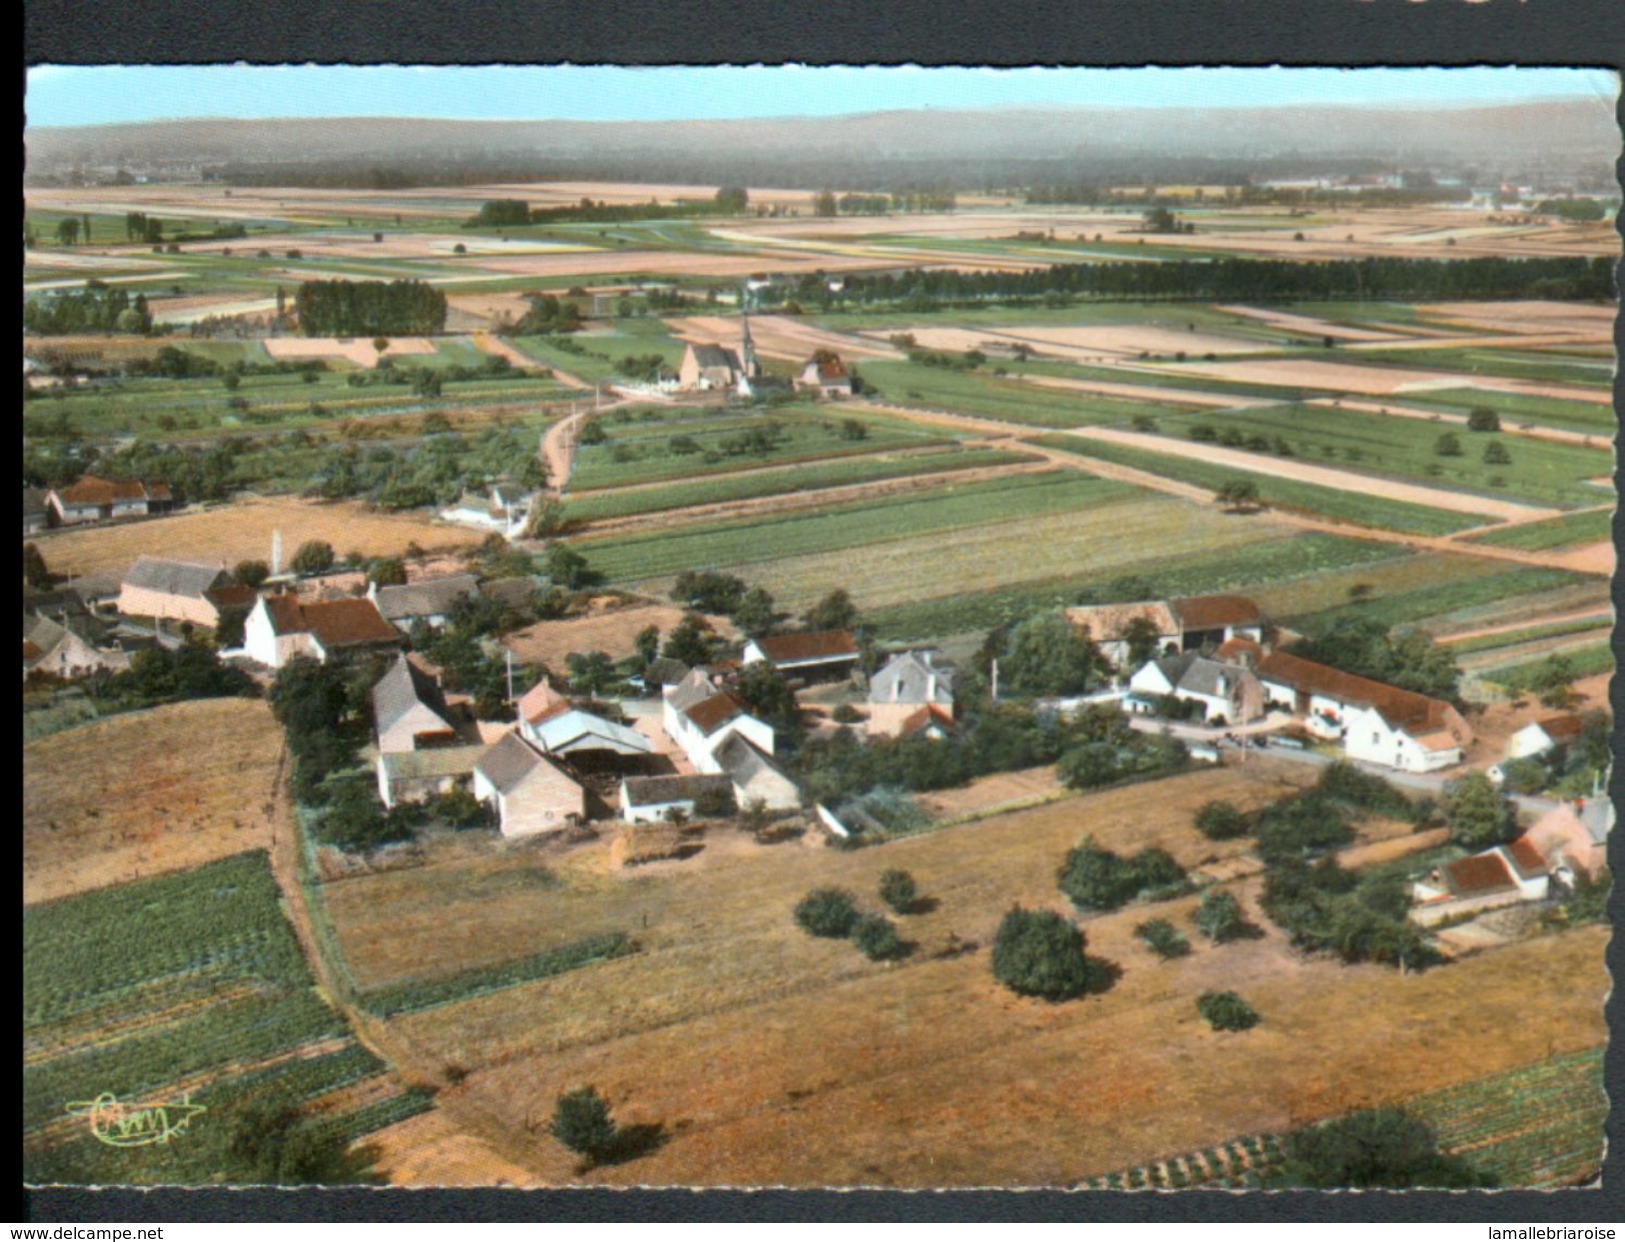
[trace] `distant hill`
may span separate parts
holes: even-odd
[[[1567,100],[1488,107],[1098,108],[1015,108],[955,111],[897,111],[822,118],[647,122],[469,121],[362,118],[234,120],[193,119],[106,126],[31,128],[26,133],[29,180],[56,179],[76,169],[360,165],[418,170],[440,167],[476,174],[481,170],[626,177],[628,167],[643,166],[649,180],[679,179],[684,168],[711,172],[734,163],[751,169],[843,166],[857,174],[900,161],[926,169],[955,167],[962,173],[1029,162],[1121,164],[1138,160],[1317,161],[1355,159],[1433,167],[1483,163],[1502,168],[1525,160],[1590,167],[1611,164],[1620,143],[1610,100]]]

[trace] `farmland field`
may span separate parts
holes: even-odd
[[[584,1175],[591,1181],[737,1184],[1068,1185],[1135,1161],[1366,1104],[1388,1103],[1596,1044],[1607,977],[1596,958],[1605,933],[1597,927],[1521,943],[1408,979],[1382,967],[1338,965],[1292,952],[1277,933],[1161,964],[1132,936],[1143,907],[1087,919],[1088,950],[1120,964],[1124,974],[1105,995],[1061,1007],[1019,999],[997,988],[987,973],[987,939],[1010,904],[1054,906],[1056,862],[1084,831],[1117,849],[1161,844],[1187,865],[1234,848],[1205,841],[1188,827],[1196,805],[1219,796],[1250,807],[1279,792],[1289,772],[1264,765],[1165,780],[1149,800],[1143,787],[1060,802],[847,855],[787,844],[690,860],[683,872],[622,877],[604,873],[601,843],[556,861],[559,888],[497,881],[535,869],[526,856],[328,885],[346,950],[363,978],[401,977],[432,940],[446,965],[468,969],[597,927],[636,919],[639,954],[390,1022],[428,1059],[458,1063],[470,1072],[440,1103],[504,1153],[551,1183],[581,1179],[561,1152],[526,1135],[519,1122],[575,1081],[593,1081],[627,1123],[662,1125],[668,1141],[641,1161]],[[814,940],[795,929],[788,909],[813,884],[841,883],[869,905],[880,869],[906,866],[937,906],[901,923],[915,950],[900,966],[871,965],[848,945]],[[1210,986],[1237,987],[1265,1017],[1243,1058],[1214,1056],[1218,1039],[1195,1019],[1193,996]],[[1492,1041],[1476,1035],[1491,1002],[1533,971],[1561,982],[1539,1025],[1514,1026]],[[463,908],[479,910],[484,936],[444,938]],[[1194,897],[1159,905],[1155,914],[1186,923]],[[851,1130],[853,1108],[888,1124]],[[1082,1090],[1094,1101],[1085,1115],[1068,1103]],[[966,1131],[966,1112],[1000,1120]]]
[[[280,906],[280,894],[262,852],[235,855],[190,870],[31,907],[24,917],[24,1176],[32,1181],[205,1183],[228,1179],[239,1166],[229,1149],[235,1124],[258,1099],[305,1105],[368,1079],[376,1080],[354,1118],[336,1112],[324,1118],[349,1140],[427,1105],[381,1079],[385,1066],[351,1039],[343,1021],[317,992]],[[124,1101],[192,1102],[207,1110],[188,1123],[202,1141],[166,1144],[157,1149],[107,1147],[89,1136],[85,1118],[74,1116],[69,1105],[105,1091]]]
[[[1539,522],[1522,524],[1474,536],[1472,541],[1489,545],[1534,550],[1566,547],[1579,544],[1608,541],[1611,537],[1613,514],[1611,510],[1592,510]]]
[[[426,515],[381,513],[360,502],[316,502],[292,498],[248,498],[211,508],[110,527],[64,530],[34,537],[52,572],[67,575],[121,573],[142,554],[230,565],[247,558],[269,560],[273,532],[281,531],[285,558],[307,540],[330,540],[341,555],[353,549],[369,556],[402,555],[411,543],[430,551],[476,545],[479,532],[431,521]]]

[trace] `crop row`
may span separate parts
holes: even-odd
[[[1497,684],[1509,692],[1516,693],[1529,689],[1533,679],[1546,665],[1551,656],[1546,655],[1536,659],[1484,670],[1480,674],[1481,679]],[[1610,672],[1614,669],[1614,658],[1610,646],[1605,642],[1563,651],[1559,654],[1569,663],[1575,677],[1580,678]]]
[[[625,933],[594,936],[498,966],[463,972],[446,978],[403,984],[365,992],[359,999],[365,1008],[385,1018],[453,1003],[571,971],[630,954],[636,947]]]
[[[1472,542],[1528,550],[1540,550],[1577,544],[1607,541],[1611,536],[1613,516],[1612,510],[1589,510],[1542,521],[1494,529],[1473,538]]]

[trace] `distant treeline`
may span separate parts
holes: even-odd
[[[748,194],[743,187],[723,187],[709,200],[681,200],[672,204],[661,204],[652,198],[647,204],[612,204],[583,197],[578,204],[545,208],[531,208],[525,200],[509,199],[485,201],[477,213],[463,222],[463,228],[508,228],[557,223],[624,223],[651,219],[738,214],[748,206]]]
[[[151,330],[152,320],[144,295],[138,294],[132,299],[127,291],[91,279],[82,291],[64,291],[24,300],[23,323],[25,332],[43,335],[60,335],[93,332],[120,332],[145,334]]]
[[[1373,258],[1350,261],[1302,262],[1238,258],[1198,261],[1075,263],[1021,272],[997,271],[971,272],[915,269],[897,273],[846,275],[843,302],[861,304],[897,303],[918,308],[995,301],[1066,301],[1071,299],[1276,302],[1283,301],[1437,300],[1520,299],[1603,300],[1615,297],[1611,259],[1563,257],[1514,259],[1482,258],[1459,260]],[[823,304],[825,277],[815,273],[802,278],[790,296]]]
[[[294,297],[301,329],[308,336],[363,336],[383,334],[426,334],[443,330],[448,306],[444,293],[421,281],[361,282],[333,280],[302,282]]]

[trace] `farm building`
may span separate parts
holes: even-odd
[[[869,683],[866,731],[871,736],[900,736],[904,723],[926,706],[936,707],[951,723],[954,709],[954,669],[938,661],[937,653],[927,650],[905,652],[896,656],[874,674]]]
[[[439,794],[449,793],[470,780],[476,764],[489,748],[481,744],[436,747],[417,751],[397,751],[379,754],[376,765],[379,793],[385,808],[391,808],[403,802],[418,802]]]
[[[1413,883],[1411,918],[1426,927],[1454,917],[1525,902],[1545,899],[1549,890],[1549,871],[1546,860],[1527,835],[1507,844],[1452,862],[1432,871],[1426,880]]]
[[[543,754],[516,732],[509,732],[485,751],[473,768],[473,791],[476,797],[493,805],[501,834],[506,838],[566,830],[586,819],[586,790],[559,762]]]
[[[371,690],[377,746],[381,754],[398,753],[451,745],[459,740],[458,718],[463,715],[449,706],[437,681],[402,652]]]
[[[510,538],[522,534],[535,499],[535,492],[510,483],[495,483],[482,490],[464,492],[457,502],[440,512],[440,517],[448,522],[496,532]]]
[[[1129,658],[1130,640],[1138,634],[1153,642],[1153,650],[1168,656],[1220,645],[1238,639],[1261,642],[1264,622],[1254,601],[1238,595],[1212,595],[1160,601],[1146,601],[1074,607],[1063,610],[1068,622],[1078,631],[1086,630],[1105,658],[1120,668]]]
[[[696,803],[704,804],[710,799],[733,798],[732,780],[725,774],[670,775],[623,778],[620,788],[621,817],[629,823],[648,823],[664,820],[673,814],[692,819],[696,815]]]
[[[732,694],[709,681],[701,670],[697,670],[680,686],[666,690],[665,698],[664,727],[669,737],[681,747],[699,773],[716,773],[722,770],[715,752],[735,733],[742,734],[770,755],[774,748],[775,736],[771,726],[751,715],[744,703]]]
[[[1256,670],[1268,703],[1283,706],[1302,718],[1309,733],[1326,740],[1341,740],[1347,757],[1414,772],[1433,771],[1460,763],[1474,734],[1455,708],[1445,702],[1308,661],[1284,652],[1272,652],[1259,660]]]
[[[1577,878],[1594,882],[1607,867],[1607,840],[1615,819],[1615,806],[1606,794],[1565,802],[1540,817],[1525,836],[1549,860],[1554,874],[1571,883]]]
[[[837,399],[851,396],[853,392],[851,376],[841,359],[831,351],[820,351],[801,369],[794,382],[794,387],[799,391],[808,391],[827,398]]]
[[[294,595],[261,596],[245,624],[244,650],[254,661],[271,668],[279,668],[296,656],[305,655],[323,662],[336,657],[398,648],[403,640],[401,635],[382,615],[372,600],[364,598],[313,602],[304,602]]]
[[[45,490],[24,486],[23,491],[23,534],[24,538],[45,530],[50,526],[51,511],[48,494]]]
[[[478,588],[477,580],[473,574],[455,574],[401,585],[380,586],[375,583],[369,586],[368,594],[384,617],[404,633],[420,621],[436,629],[443,628],[447,623],[453,608],[459,601],[474,594]]]
[[[136,480],[110,480],[87,474],[70,486],[51,490],[47,496],[52,524],[67,526],[168,512],[177,506],[169,485],[162,483],[146,484]]]
[[[724,390],[736,387],[743,373],[738,353],[721,345],[713,344],[689,344],[685,349],[678,371],[679,387],[685,390],[696,391]]]
[[[122,615],[184,622],[211,628],[218,627],[223,612],[250,607],[255,599],[253,590],[232,582],[224,564],[201,564],[142,555],[121,580],[116,607]]]
[[[780,674],[807,677],[836,677],[848,675],[860,659],[860,650],[852,631],[837,630],[807,633],[795,633],[751,639],[745,646],[740,660],[743,665],[766,661]]]
[[[956,731],[957,726],[951,711],[933,703],[920,706],[901,722],[895,735],[900,738],[924,737],[933,740],[944,740]]]
[[[799,809],[801,802],[800,789],[770,758],[741,731],[731,731],[714,752],[714,757],[732,784],[736,804],[742,808],[757,805],[768,811],[777,812]]]
[[[104,670],[113,671],[129,668],[129,656],[121,650],[99,648],[87,632],[81,632],[82,623],[64,617],[60,622],[38,613],[25,613],[23,624],[23,678],[37,672],[63,678],[73,678]]]
[[[1541,755],[1560,745],[1567,745],[1579,737],[1583,729],[1583,721],[1578,714],[1560,714],[1538,719],[1513,733],[1509,739],[1506,757],[1510,760]]]
[[[652,751],[650,739],[634,729],[565,703],[563,711],[551,711],[536,719],[522,719],[518,728],[525,738],[546,753],[579,757],[589,752],[600,752],[606,755],[641,758]]]
[[[1264,713],[1264,692],[1259,679],[1245,666],[1208,658],[1195,651],[1186,651],[1181,654],[1149,661],[1133,674],[1129,681],[1130,690],[1143,701],[1161,695],[1201,705],[1203,722],[1217,724],[1242,724],[1256,719]]]

